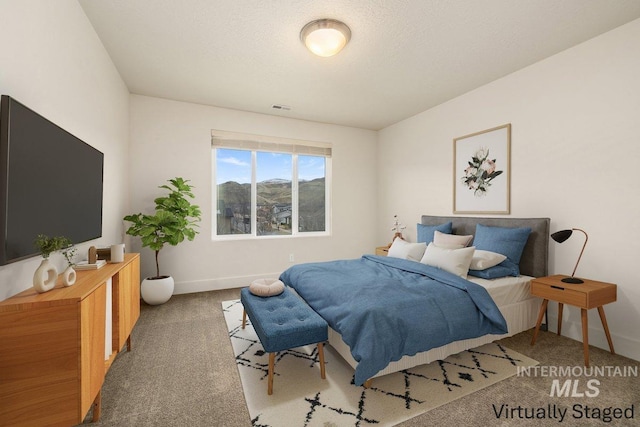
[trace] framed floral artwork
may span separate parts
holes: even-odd
[[[511,123],[454,139],[453,144],[454,161],[453,180],[453,213],[494,214],[510,214],[510,153]]]

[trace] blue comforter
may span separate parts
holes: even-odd
[[[365,255],[360,259],[301,264],[291,267],[280,276],[280,280],[292,288],[341,335],[345,343],[350,347],[352,356],[358,363],[355,373],[355,384],[360,385],[386,367],[389,362],[459,340],[473,338],[489,334],[502,334],[507,332],[506,322],[492,299],[484,288],[447,272],[416,262],[396,258]]]

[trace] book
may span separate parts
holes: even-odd
[[[97,260],[96,263],[88,263],[88,261],[81,261],[74,265],[74,269],[79,271],[80,270],[93,270],[98,269],[105,265],[106,265],[106,260]]]

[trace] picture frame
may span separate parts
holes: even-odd
[[[510,161],[511,123],[503,125],[453,139],[453,214],[510,214],[510,182],[511,170]]]

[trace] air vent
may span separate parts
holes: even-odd
[[[273,104],[271,107],[272,109],[290,111],[291,109],[291,107],[286,105],[277,104]]]

